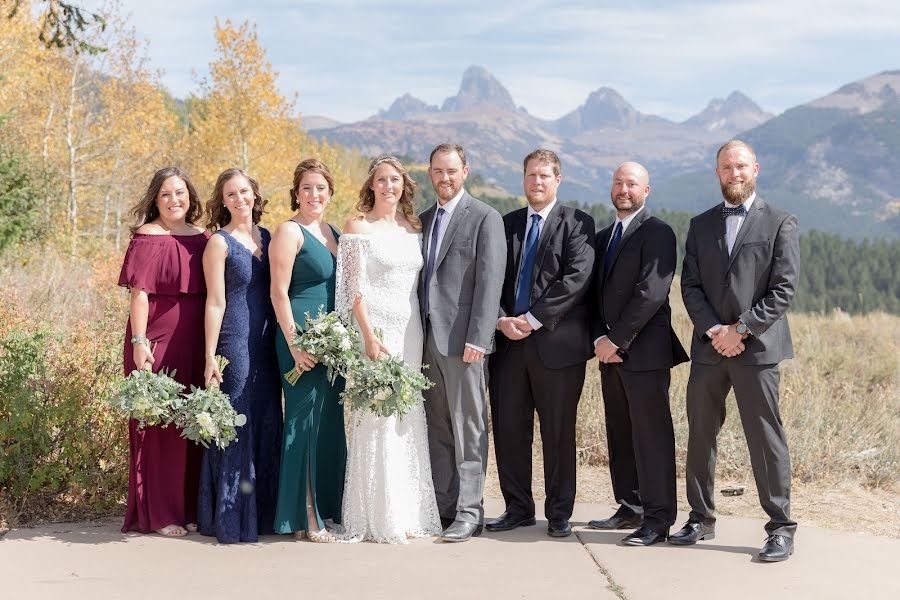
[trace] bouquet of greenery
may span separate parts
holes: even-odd
[[[305,316],[306,330],[302,332],[297,324],[297,332],[292,342],[293,347],[317,357],[318,361],[326,366],[329,380],[333,383],[338,374],[346,375],[352,365],[359,361],[358,343],[360,338],[356,329],[350,326],[335,312],[324,313],[320,305],[317,317],[312,319],[308,311]],[[303,373],[295,368],[284,374],[285,379],[293,386]]]
[[[231,403],[229,396],[221,390],[217,380],[213,379],[208,387],[204,389],[191,386],[191,393],[180,396],[173,407],[173,422],[182,430],[181,436],[207,448],[213,442],[223,450],[232,441],[238,440],[236,428],[245,425],[247,420],[245,415],[237,413]],[[217,355],[216,359],[221,373],[229,362],[226,358]]]
[[[433,386],[432,382],[419,371],[411,368],[399,358],[392,356],[372,361],[366,360],[356,361],[347,375],[347,386],[341,394],[341,403],[349,403],[352,409],[366,409],[379,416],[404,415],[417,405],[422,399],[422,391]]]
[[[115,384],[108,399],[112,407],[129,418],[137,420],[140,428],[162,424],[166,426],[171,422],[173,406],[179,399],[185,387],[173,379],[174,371],[170,374],[163,370],[156,373],[143,369],[136,369],[127,377]]]

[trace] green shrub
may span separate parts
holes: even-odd
[[[34,331],[21,327],[7,330],[0,339],[0,492],[12,523],[33,518],[84,516],[105,511],[119,502],[126,489],[128,450],[126,424],[112,414],[103,399],[110,382],[121,375],[121,334],[111,332],[110,324],[78,322],[63,335],[44,327]]]

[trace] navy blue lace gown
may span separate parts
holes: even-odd
[[[273,533],[277,494],[282,428],[281,386],[275,350],[275,331],[277,324],[270,298],[270,276],[268,248],[271,237],[267,229],[261,229],[263,255],[259,259],[227,232],[220,230],[213,235],[223,235],[228,247],[224,273],[226,306],[216,352],[231,361],[223,372],[222,390],[228,393],[237,412],[246,415],[247,423],[238,429],[238,439],[222,450],[213,445],[205,450],[201,470],[198,509],[198,529],[203,535],[216,536],[220,543],[255,542],[259,535]]]

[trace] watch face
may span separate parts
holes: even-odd
[[[739,323],[736,328],[737,333],[742,334],[743,336],[743,334],[747,333],[748,330],[747,326],[743,323]]]

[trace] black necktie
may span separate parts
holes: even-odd
[[[429,296],[430,280],[432,276],[438,248],[437,247],[438,240],[443,217],[446,211],[442,208],[438,208],[431,236],[426,266],[424,285],[424,301],[425,315],[429,315]]]
[[[615,251],[621,240],[622,234],[622,223],[620,220],[616,225],[613,235],[604,257],[604,278],[607,275],[612,263]]]
[[[745,216],[747,213],[746,207],[743,204],[736,207],[729,207],[723,204],[722,209],[722,213],[724,217],[733,216]]]

